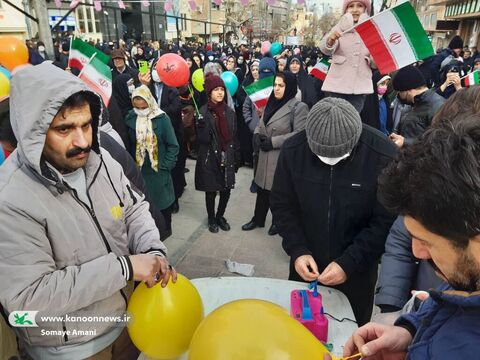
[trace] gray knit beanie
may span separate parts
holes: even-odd
[[[314,105],[307,116],[306,125],[306,134],[309,146],[312,152],[319,156],[334,158],[343,156],[351,151],[357,143],[360,137],[362,130],[362,122],[359,114],[353,106],[344,99],[328,97],[320,101]]]

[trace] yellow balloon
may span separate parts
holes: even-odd
[[[0,98],[6,96],[8,96],[10,91],[10,82],[8,78],[2,73],[0,73]]]
[[[189,349],[189,360],[287,360],[324,359],[324,355],[328,354],[334,359],[322,343],[315,338],[313,334],[300,323],[292,318],[285,309],[275,304],[261,300],[248,299],[230,302],[212,312],[202,321],[194,335]]]
[[[173,359],[187,351],[193,334],[203,318],[203,306],[200,295],[192,283],[185,277],[179,274],[175,284],[170,281],[164,289],[159,284],[149,289],[143,282],[136,288],[129,301],[128,311],[132,316],[132,321],[127,328],[131,339],[137,348],[151,358],[158,359]]]
[[[198,69],[194,71],[192,75],[192,84],[195,88],[196,90],[200,91],[200,92],[204,90],[204,76],[203,69]]]

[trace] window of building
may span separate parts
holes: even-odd
[[[436,13],[433,13],[432,15],[431,13],[430,24],[433,26],[435,26],[437,18]]]

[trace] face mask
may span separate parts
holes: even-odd
[[[378,87],[377,90],[378,95],[382,95],[383,96],[387,91],[387,87],[385,87],[381,86],[383,87]]]
[[[238,59],[238,63],[241,64],[243,64],[244,60],[242,59]]]
[[[148,108],[144,109],[140,109],[134,108],[134,111],[138,116],[143,117],[147,117],[150,112],[150,109]]]
[[[157,71],[155,70],[153,71],[152,72],[152,80],[157,83],[160,83],[161,81],[160,77],[159,76]]]
[[[332,158],[328,157],[324,157],[317,155],[320,160],[324,163],[328,165],[333,166],[335,165],[342,160],[346,158],[350,155],[350,152],[340,157]]]
[[[214,56],[210,55],[211,56],[208,56],[209,61],[213,61],[214,60]]]
[[[38,49],[39,52],[44,52],[45,51],[45,47],[43,46],[39,46]]]

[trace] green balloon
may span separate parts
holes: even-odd
[[[192,84],[195,89],[201,92],[202,91],[204,90],[204,76],[203,69],[198,69],[194,71],[192,75]]]
[[[276,42],[272,44],[270,51],[273,56],[280,54],[282,50],[282,44],[277,42]]]

